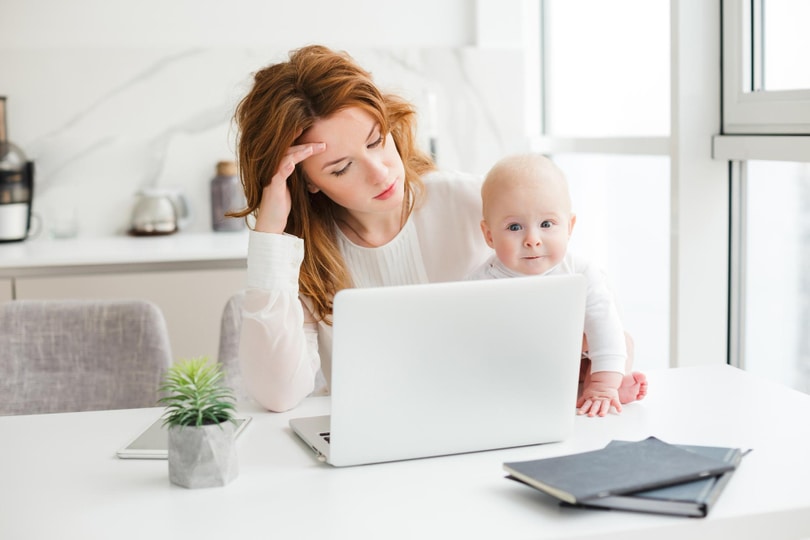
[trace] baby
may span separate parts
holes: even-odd
[[[470,275],[468,279],[487,279],[533,275],[583,274],[588,282],[580,383],[581,387],[576,406],[579,414],[605,416],[612,406],[620,413],[622,404],[641,399],[647,394],[647,382],[643,373],[629,371],[632,364],[632,343],[624,331],[613,296],[600,269],[593,264],[568,252],[568,243],[576,221],[565,176],[553,162],[539,154],[523,154],[507,157],[496,163],[488,173],[482,187],[483,217],[481,228],[487,243],[496,252],[489,260]]]

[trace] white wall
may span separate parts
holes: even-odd
[[[468,0],[409,0],[405,2],[388,2],[375,0],[164,0],[112,1],[108,0],[1,0],[0,5],[0,48],[79,47],[130,47],[141,48],[187,46],[245,47],[270,46],[285,50],[309,43],[320,43],[340,47],[455,47],[473,45],[475,36],[475,2]]]
[[[210,231],[208,183],[218,160],[234,158],[233,109],[249,87],[252,72],[285,56],[289,50],[315,41],[349,52],[373,73],[379,85],[412,100],[421,114],[420,139],[425,143],[427,92],[438,96],[439,166],[480,173],[505,152],[525,147],[523,61],[520,47],[475,48],[476,3],[465,0],[445,1],[414,0],[406,4],[368,1],[158,0],[122,3],[99,0],[0,0],[0,94],[8,97],[10,137],[36,162],[35,210],[46,222],[65,207],[78,215],[80,236],[101,236],[125,233],[136,192],[143,187],[181,187],[188,195],[196,213],[189,232]]]

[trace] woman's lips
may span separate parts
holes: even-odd
[[[395,180],[391,185],[378,195],[373,198],[376,200],[385,200],[389,198],[394,194],[397,183]]]

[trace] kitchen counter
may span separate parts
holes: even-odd
[[[147,237],[119,236],[64,239],[36,239],[13,243],[0,244],[0,278],[28,277],[61,275],[199,269],[245,269],[249,234],[247,230],[238,232],[178,233],[170,235]]]
[[[213,357],[218,352],[221,315],[229,298],[244,287],[249,232],[181,232],[166,236],[136,237],[132,236],[80,237],[69,239],[37,238],[15,243],[0,244],[0,303],[17,300],[78,300],[137,298],[154,302],[165,316],[169,332],[173,358],[187,358],[204,355]]]

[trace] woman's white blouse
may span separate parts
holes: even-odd
[[[327,394],[331,376],[332,327],[313,318],[310,299],[298,294],[298,280],[304,249],[303,240],[294,236],[251,231],[248,252],[247,282],[239,356],[243,379],[251,395],[266,408],[280,412],[294,407],[309,394]],[[430,282],[461,280],[473,269],[484,262],[491,253],[483,238],[480,228],[481,215],[480,178],[456,172],[435,172],[425,176],[426,197],[397,236],[385,246],[370,248],[355,245],[338,229],[338,244],[356,287],[389,286]]]

